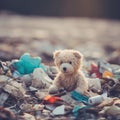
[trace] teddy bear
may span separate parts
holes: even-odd
[[[58,72],[52,84],[49,89],[49,93],[51,94],[55,94],[56,93],[61,89],[63,89],[69,92],[74,90],[82,94],[86,95],[88,94],[87,89],[88,91],[88,83],[83,74],[81,70],[83,58],[83,56],[79,51],[70,49],[66,49],[64,50],[58,50],[53,53],[54,61],[55,64],[58,70]]]

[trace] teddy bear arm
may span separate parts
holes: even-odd
[[[82,74],[80,75],[79,75],[77,83],[77,86],[75,90],[76,91],[82,94],[87,94],[88,86],[87,80],[85,78]]]
[[[49,93],[52,94],[59,92],[58,91],[61,87],[60,88],[60,83],[61,77],[59,76],[57,76],[53,82],[53,83],[49,89]]]

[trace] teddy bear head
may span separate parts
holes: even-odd
[[[58,50],[54,52],[54,60],[55,64],[58,68],[59,71],[64,74],[73,74],[77,72],[78,72],[79,68],[81,67],[83,56],[80,52],[76,50],[66,49],[64,50]]]

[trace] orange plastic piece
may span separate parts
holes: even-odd
[[[48,95],[44,98],[44,102],[45,101],[52,104],[56,102],[56,101],[60,101],[63,100],[59,97]]]
[[[102,75],[103,78],[108,78],[113,77],[113,73],[108,71],[104,71]]]

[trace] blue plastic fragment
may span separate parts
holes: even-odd
[[[87,105],[88,101],[89,98],[88,97],[81,94],[76,91],[72,91],[71,93],[71,97],[76,100],[80,102],[86,103]]]
[[[12,64],[17,71],[21,74],[24,75],[25,74],[29,74],[33,72],[35,68],[41,68],[45,71],[46,71],[46,67],[41,63],[41,58],[39,57],[31,57],[29,53],[26,53],[22,55],[18,61],[13,62],[13,64]]]
[[[74,106],[73,110],[72,111],[73,114],[76,118],[78,116],[79,112],[79,110],[83,108],[87,108],[87,106]]]
[[[16,78],[20,77],[22,75],[17,71],[15,70],[13,73],[13,77]]]

